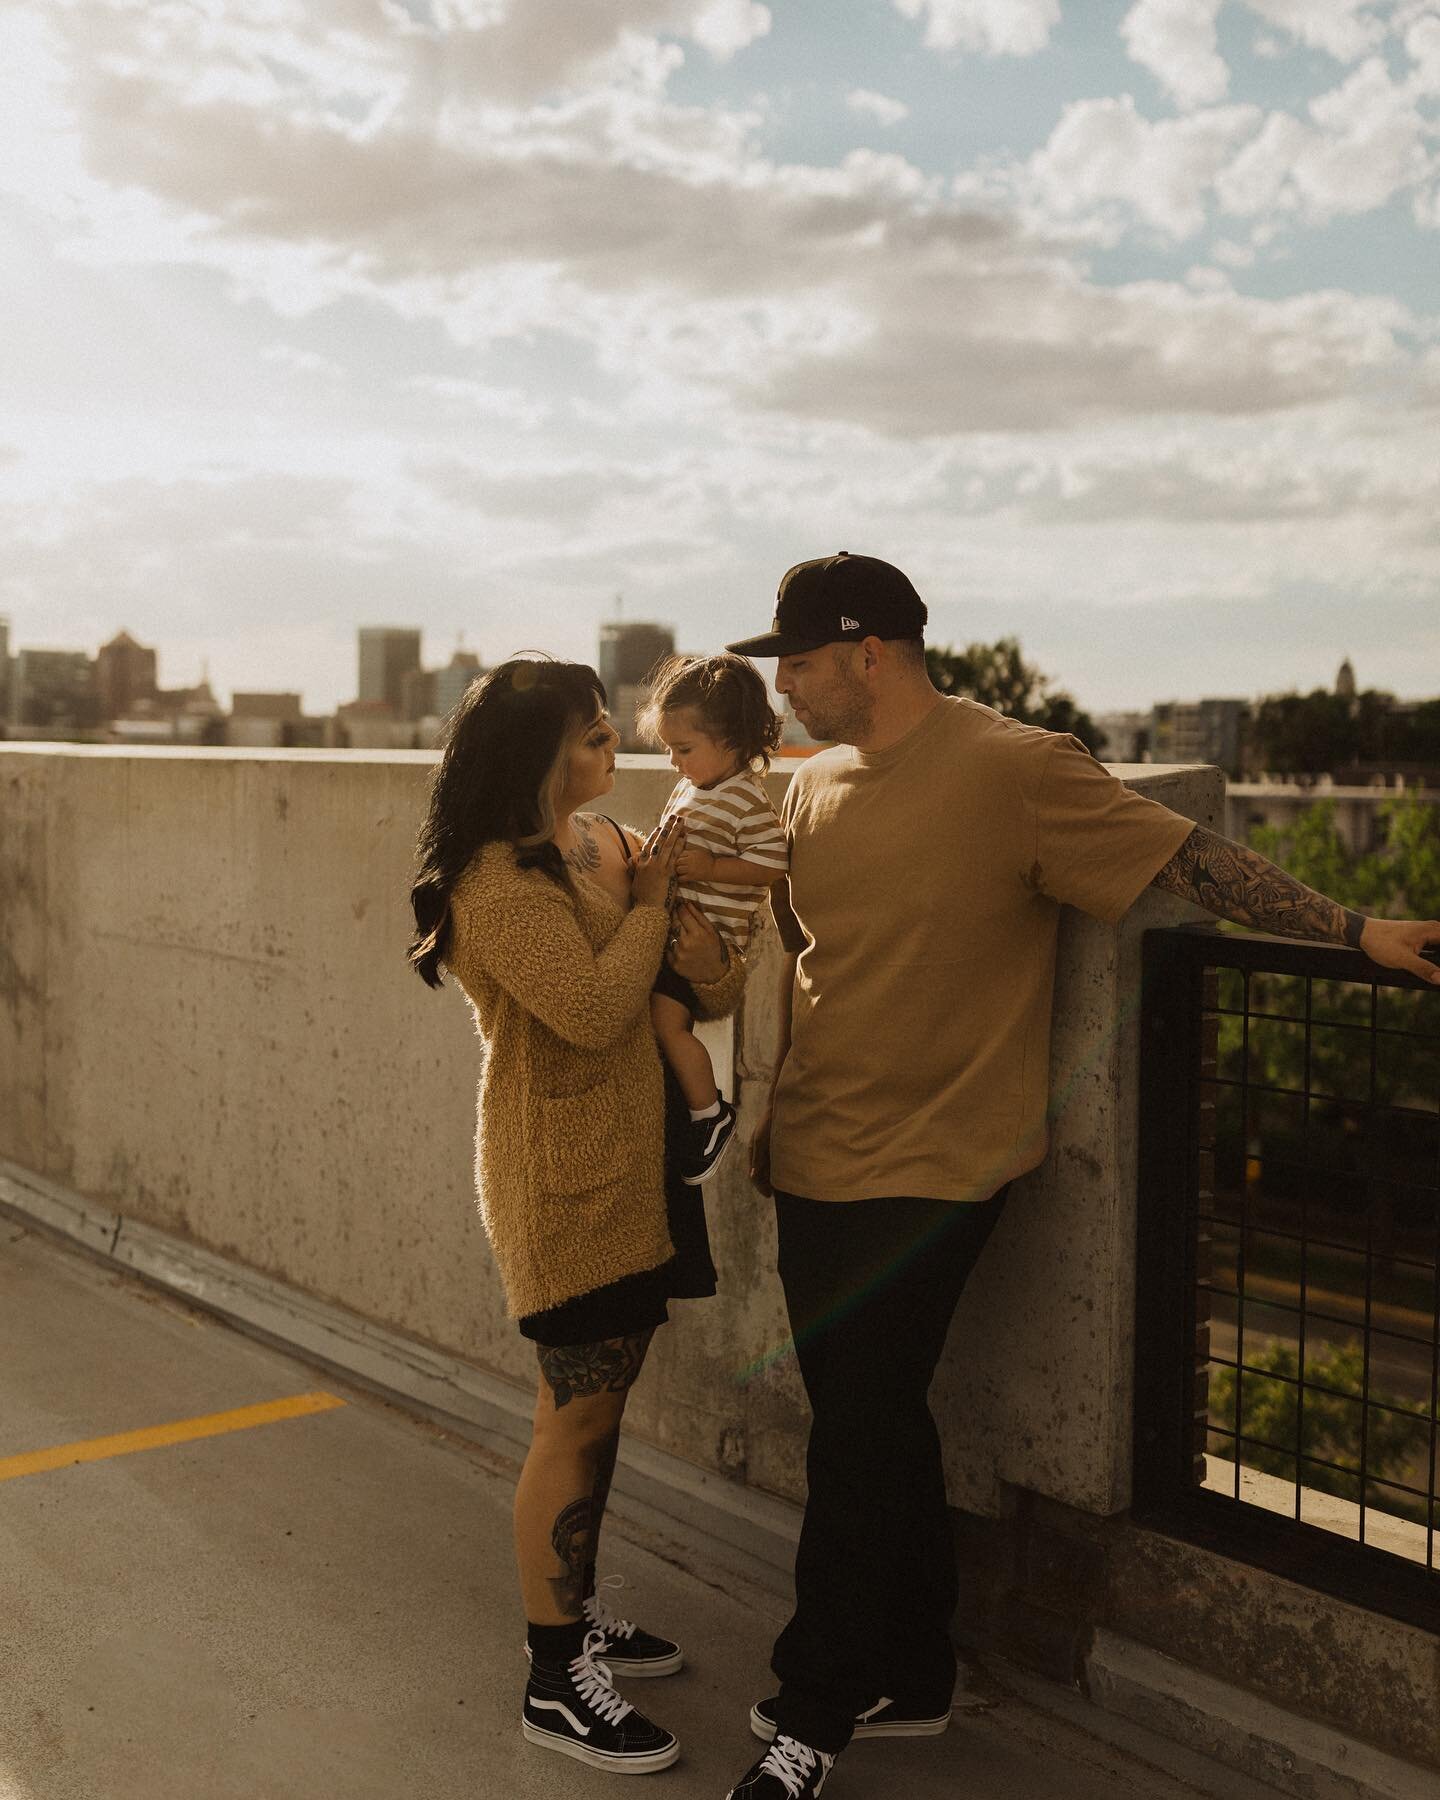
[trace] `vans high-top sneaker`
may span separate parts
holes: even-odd
[[[652,1723],[619,1696],[614,1688],[609,1668],[596,1657],[605,1637],[593,1629],[586,1635],[581,1653],[565,1666],[532,1661],[522,1709],[522,1731],[527,1741],[559,1752],[589,1765],[620,1773],[647,1774],[669,1767],[679,1758],[679,1744],[674,1735]]]
[[[672,1641],[648,1632],[613,1613],[603,1593],[624,1585],[623,1576],[607,1577],[583,1603],[584,1615],[593,1628],[603,1634],[603,1645],[597,1652],[614,1675],[624,1678],[663,1676],[679,1671],[683,1665],[683,1656],[679,1646]]]

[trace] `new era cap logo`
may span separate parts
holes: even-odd
[[[859,622],[845,615],[841,615],[840,622],[842,629],[859,629]]]

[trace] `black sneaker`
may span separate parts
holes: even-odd
[[[674,1735],[652,1723],[616,1694],[607,1665],[595,1659],[602,1635],[594,1630],[586,1635],[582,1652],[564,1668],[532,1664],[522,1708],[522,1733],[529,1742],[560,1752],[584,1763],[622,1773],[647,1773],[670,1767],[679,1757],[679,1744]]]
[[[683,1653],[675,1642],[645,1631],[612,1611],[601,1593],[623,1585],[623,1577],[612,1576],[599,1583],[598,1591],[584,1601],[583,1611],[592,1628],[602,1634],[604,1644],[595,1652],[615,1675],[633,1677],[656,1677],[676,1673],[683,1667]]]
[[[854,1738],[913,1737],[938,1736],[947,1730],[951,1717],[950,1710],[931,1716],[918,1714],[883,1695],[872,1705],[856,1715],[853,1730]],[[756,1702],[752,1707],[750,1717],[752,1732],[763,1741],[771,1741],[776,1736],[778,1696]]]
[[[737,1109],[721,1096],[718,1115],[688,1122],[686,1143],[681,1155],[680,1170],[683,1183],[697,1186],[715,1172],[732,1139],[737,1119]]]
[[[730,1791],[727,1800],[811,1800],[821,1792],[836,1758],[781,1733],[775,1740],[770,1749]]]

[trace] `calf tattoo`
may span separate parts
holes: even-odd
[[[584,1570],[593,1560],[594,1525],[595,1521],[592,1498],[588,1495],[573,1502],[561,1511],[552,1526],[551,1542],[562,1568],[562,1574],[548,1578],[557,1610],[566,1617],[579,1618],[583,1605]]]
[[[1366,918],[1309,888],[1256,852],[1198,826],[1153,879],[1152,885],[1200,905],[1220,918],[1285,935],[1358,947]]]
[[[575,1398],[595,1395],[603,1392],[620,1393],[628,1389],[638,1376],[651,1333],[645,1333],[582,1345],[538,1348],[538,1358],[542,1374],[552,1391],[557,1410]]]

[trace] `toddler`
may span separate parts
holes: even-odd
[[[685,825],[685,846],[678,860],[679,898],[697,904],[729,946],[744,954],[755,915],[770,886],[787,871],[787,838],[760,779],[780,738],[781,721],[770,706],[764,681],[751,663],[739,655],[724,653],[706,657],[671,657],[658,667],[640,717],[641,730],[664,746],[681,778],[667,801],[662,820],[679,813]],[[681,1177],[694,1186],[714,1172],[734,1132],[737,1109],[719,1093],[708,1053],[693,1033],[695,996],[690,985],[663,961],[651,999],[652,1020],[661,1051],[675,1074],[690,1111],[690,1135],[681,1152]]]

